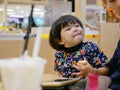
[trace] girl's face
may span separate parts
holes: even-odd
[[[72,24],[69,23],[68,26],[67,26],[64,28],[62,28],[61,33],[61,40],[59,42],[60,45],[65,45],[63,46],[67,48],[72,47],[78,45],[79,43],[83,41],[84,37],[84,32],[82,28],[78,23]]]

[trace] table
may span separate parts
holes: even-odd
[[[48,74],[47,74],[42,77],[46,79],[43,79],[42,83],[41,84],[41,85],[43,89],[44,90],[70,90],[68,88],[69,86],[74,84],[79,81],[79,78],[76,78],[72,79],[59,77],[58,75]]]
[[[51,83],[53,83],[54,80],[59,80],[59,79],[66,79],[58,76],[58,75],[53,75],[53,74],[45,74],[43,76],[42,84],[41,85],[42,86],[43,90],[68,90],[69,85],[71,85],[78,81],[79,79],[75,79],[70,81],[61,82],[61,85],[59,81],[58,83],[55,82],[56,84],[52,85]],[[3,83],[2,82],[0,82],[0,90],[4,90],[4,88],[3,88]],[[45,83],[43,83],[43,82],[48,82],[49,84],[46,85],[45,87]],[[51,83],[49,83],[49,81],[52,81]],[[50,84],[50,86],[48,86]],[[52,86],[51,85],[52,85]]]

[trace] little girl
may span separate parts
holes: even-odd
[[[66,15],[59,17],[53,24],[50,31],[49,42],[49,43],[53,49],[55,49],[57,52],[55,54],[54,70],[58,72],[60,76],[68,78],[82,78],[86,76],[87,75],[83,75],[79,72],[81,71],[77,69],[78,62],[82,60],[86,59],[87,61],[92,67],[97,69],[102,67],[106,67],[107,62],[108,64],[108,59],[105,54],[101,51],[95,43],[91,42],[84,42],[84,32],[82,23],[79,19],[74,16],[70,15]],[[102,72],[105,74],[108,72]]]

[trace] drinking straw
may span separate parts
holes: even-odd
[[[39,50],[41,43],[41,39],[42,29],[40,28],[38,28],[37,31],[35,40],[34,45],[32,57],[37,57],[38,55]]]
[[[33,14],[34,4],[33,6],[32,4],[31,9],[30,15],[28,19],[28,23],[27,32],[24,39],[25,39],[24,47],[23,51],[22,55],[23,53],[23,58],[25,54],[26,54],[28,45],[29,37],[30,32],[31,34],[31,26],[33,22]]]

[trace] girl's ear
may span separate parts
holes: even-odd
[[[54,40],[60,45],[63,45],[64,43],[62,40],[58,39]]]
[[[57,43],[60,45],[64,45],[64,43],[61,39],[57,39]]]
[[[64,45],[64,42],[61,40],[60,39],[58,43],[61,45]]]

